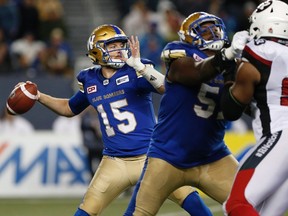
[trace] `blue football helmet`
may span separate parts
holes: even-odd
[[[229,43],[228,37],[226,32],[226,28],[224,22],[218,17],[208,13],[204,12],[195,12],[187,17],[182,23],[180,29],[178,33],[181,41],[191,44],[198,47],[199,49],[203,50],[207,49],[212,50],[219,50],[223,48],[226,43]],[[211,38],[204,40],[203,35],[208,33],[211,35]],[[207,28],[206,24],[205,27],[202,25],[206,23],[212,23]]]
[[[87,42],[87,46],[88,52],[87,56],[90,58],[93,64],[104,66],[109,66],[116,69],[123,67],[124,63],[126,62],[119,60],[121,59],[115,59],[111,58],[107,49],[107,44],[111,43],[112,42],[124,42],[125,44],[124,48],[120,49],[116,49],[121,50],[122,56],[128,58],[131,56],[131,52],[128,43],[128,38],[125,34],[123,30],[118,27],[114,25],[110,25],[106,24],[100,26],[93,30]]]

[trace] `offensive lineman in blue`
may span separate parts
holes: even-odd
[[[228,41],[223,20],[213,15],[202,12],[196,12],[187,17],[183,22],[179,31],[180,41],[175,41],[167,44],[162,53],[162,58],[165,62],[167,69],[165,88],[165,92],[161,100],[158,122],[154,129],[149,149],[147,154],[148,158],[125,215],[141,216],[146,215],[156,215],[160,207],[171,192],[184,185],[190,185],[198,188],[215,200],[222,204],[229,194],[238,165],[238,163],[223,141],[226,125],[220,106],[220,96],[224,82],[222,74],[225,75],[225,70],[232,70],[236,65],[234,58],[241,53],[249,34],[245,31],[236,33],[229,48],[223,49]]]
[[[145,160],[151,136],[155,122],[155,116],[152,104],[151,92],[157,92],[162,93],[165,91],[164,84],[164,76],[153,68],[153,64],[150,60],[144,59],[140,59],[139,44],[137,37],[131,37],[130,40],[120,28],[114,25],[102,25],[95,29],[90,36],[87,44],[88,52],[88,56],[96,66],[82,70],[77,77],[80,89],[71,99],[58,98],[39,92],[38,97],[38,101],[42,104],[58,114],[63,116],[70,117],[79,114],[89,106],[93,106],[97,110],[100,122],[103,141],[104,145],[103,158],[90,184],[81,204],[75,214],[75,216],[93,216],[100,215],[103,210],[119,195],[128,188],[134,186],[137,182],[140,176]],[[177,203],[191,215],[196,216],[208,216],[212,215],[210,211],[205,205],[195,190],[190,186],[184,186],[171,193],[170,199]]]

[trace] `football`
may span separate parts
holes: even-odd
[[[24,83],[13,89],[8,98],[6,103],[6,107],[9,113],[13,115],[16,115],[25,113],[32,108],[35,103],[37,99],[37,95],[38,91],[37,85],[33,83]]]

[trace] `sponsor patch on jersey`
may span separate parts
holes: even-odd
[[[202,58],[195,53],[194,52],[193,57],[196,62],[202,61],[204,59]]]
[[[97,92],[97,87],[98,86],[95,85],[87,87],[87,93],[90,94],[94,92]]]
[[[124,83],[129,82],[129,76],[127,75],[124,76],[116,79],[116,84],[119,85]]]

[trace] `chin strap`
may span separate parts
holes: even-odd
[[[117,69],[122,68],[125,64],[125,62],[119,59],[111,59],[111,61],[107,63],[107,65],[113,68]]]
[[[218,40],[220,41],[216,41],[212,43],[209,43],[209,44],[205,46],[205,49],[213,50],[216,51],[221,50],[224,46],[224,40]]]

